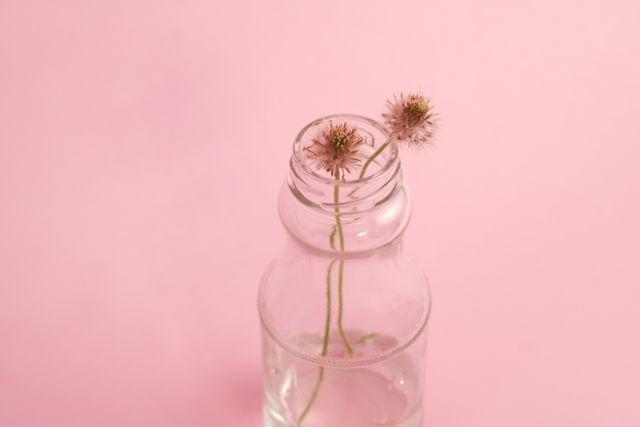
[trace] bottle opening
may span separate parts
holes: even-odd
[[[334,115],[315,120],[301,130],[295,139],[290,164],[290,172],[280,197],[279,208],[281,218],[288,231],[299,240],[315,248],[331,252],[358,254],[379,248],[391,242],[401,234],[410,217],[410,201],[402,183],[401,167],[396,143],[389,140],[389,136],[383,125],[369,118],[353,115]],[[353,144],[357,144],[357,157],[341,159],[336,164],[331,156],[344,154],[342,148],[350,156],[354,148]]]
[[[299,132],[294,141],[290,164],[289,187],[295,198],[304,205],[333,216],[337,208],[344,216],[361,213],[371,209],[387,200],[401,187],[401,172],[397,144],[389,139],[388,131],[379,122],[362,116],[342,114],[324,117],[310,123]],[[339,151],[340,146],[349,151],[345,154]],[[340,159],[333,158],[344,154],[346,158]]]
[[[339,181],[340,185],[357,185],[370,180],[374,180],[392,168],[397,160],[398,154],[397,145],[391,142],[387,131],[382,124],[366,117],[355,115],[340,114],[323,117],[310,123],[301,130],[294,140],[292,160],[297,168],[317,180],[328,183]]]

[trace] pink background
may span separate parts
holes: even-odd
[[[0,0],[0,427],[148,427],[260,426],[261,393],[259,328],[254,300],[261,272],[284,240],[274,205],[295,133],[311,119],[336,111],[378,116],[386,97],[396,91],[421,89],[432,96],[442,116],[437,146],[405,160],[406,178],[414,193],[414,217],[405,241],[432,279],[434,302],[428,359],[427,427],[640,426],[640,147],[640,4],[636,1],[545,0],[371,1],[70,1]]]

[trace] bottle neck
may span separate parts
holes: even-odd
[[[350,255],[373,251],[399,240],[410,218],[410,200],[402,181],[402,173],[396,144],[389,141],[387,132],[379,123],[363,117],[342,115],[328,117],[317,120],[303,129],[295,140],[288,178],[280,193],[279,210],[282,222],[294,238],[315,249],[339,254]],[[307,162],[303,152],[304,145],[330,120],[340,120],[358,128],[362,135],[366,135],[368,156],[379,153],[370,164],[363,178],[337,180],[318,173]]]

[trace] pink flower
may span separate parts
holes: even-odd
[[[315,168],[328,172],[333,178],[338,179],[342,178],[353,169],[359,166],[366,157],[362,150],[364,139],[355,127],[350,126],[346,123],[342,123],[335,125],[330,122],[329,126],[322,130],[321,134],[317,137],[311,140],[311,144],[303,148],[312,164]]]
[[[399,97],[394,96],[393,101],[387,100],[388,113],[381,114],[390,132],[391,136],[396,138],[400,142],[406,142],[410,145],[415,146],[422,146],[431,142],[434,129],[434,115],[432,107],[429,100],[421,95],[413,94],[406,97],[401,93]]]

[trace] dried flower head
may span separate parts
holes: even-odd
[[[420,146],[430,143],[432,139],[434,128],[434,116],[433,109],[428,99],[418,94],[413,94],[405,97],[401,92],[400,97],[394,96],[393,101],[387,100],[388,113],[381,114],[389,129],[391,136],[396,138],[399,142],[405,142],[415,146]]]
[[[355,127],[350,126],[346,123],[342,123],[335,125],[330,122],[328,127],[322,130],[321,134],[312,140],[310,144],[302,149],[306,152],[314,167],[318,169],[327,171],[331,176],[337,179],[344,177],[345,173],[350,173],[352,168],[358,167],[366,157],[362,150],[364,139]]]

